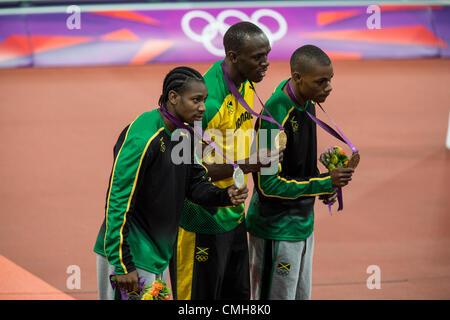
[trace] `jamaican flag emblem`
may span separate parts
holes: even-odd
[[[228,101],[226,106],[227,106],[228,111],[229,115],[233,114],[234,112],[233,104],[231,100],[229,101]]]
[[[196,247],[196,251],[195,256],[196,260],[200,262],[203,262],[208,260],[208,252],[209,248],[203,247]]]
[[[279,262],[277,266],[276,272],[280,275],[283,276],[287,276],[289,273],[291,267],[290,263],[283,262]]]

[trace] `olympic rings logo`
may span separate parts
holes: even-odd
[[[224,53],[222,48],[218,48],[214,46],[213,41],[219,33],[222,37],[230,26],[224,21],[231,17],[237,18],[243,21],[249,21],[261,28],[268,38],[271,45],[275,41],[279,40],[285,36],[288,30],[286,21],[280,13],[270,9],[260,9],[254,12],[250,17],[241,11],[233,9],[228,9],[219,13],[216,19],[208,12],[200,10],[196,10],[190,11],[184,15],[181,21],[181,26],[184,33],[194,41],[203,43],[208,52],[214,55],[223,57]],[[199,34],[194,32],[191,27],[191,21],[195,19],[203,19],[208,23]],[[276,32],[272,32],[268,27],[259,21],[262,17],[269,17],[276,21],[278,25],[278,29]]]
[[[196,255],[196,257],[197,261],[202,262],[204,262],[208,260],[208,256],[206,255]]]

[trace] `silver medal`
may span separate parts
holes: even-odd
[[[238,188],[240,188],[244,183],[245,178],[244,175],[243,171],[238,167],[234,169],[233,175],[233,179],[234,185]]]

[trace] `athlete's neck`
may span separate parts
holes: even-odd
[[[178,127],[173,123],[167,118],[166,118],[164,114],[160,112],[163,119],[163,121],[168,131],[172,132]],[[167,101],[166,107],[167,111],[171,113],[174,117],[178,118],[175,113],[174,107],[168,102]]]
[[[303,95],[302,95],[300,91],[296,89],[293,83],[292,79],[288,81],[291,81],[292,89],[296,98],[296,101],[292,101],[298,106],[303,109],[306,107],[306,104],[309,99],[308,99]],[[287,88],[289,83],[289,82],[286,82],[285,87],[284,85],[283,91],[289,98],[290,96]]]
[[[227,58],[224,59],[228,72],[230,78],[237,88],[239,88],[242,83],[246,80],[240,73],[232,62]]]

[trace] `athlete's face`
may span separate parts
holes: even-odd
[[[331,80],[334,75],[333,68],[331,64],[329,66],[313,63],[309,71],[302,74],[296,71],[292,74],[293,81],[293,85],[297,87],[296,92],[299,92],[302,96],[308,100],[312,100],[320,103],[325,101],[328,96],[332,91]]]
[[[181,120],[190,124],[193,125],[195,121],[201,121],[205,110],[205,101],[207,97],[207,89],[206,85],[202,82],[194,80],[190,80],[186,85],[183,90],[181,95],[174,91],[169,92],[169,98],[174,106],[175,115]]]
[[[265,77],[268,66],[269,66],[268,55],[271,50],[270,44],[265,34],[261,33],[253,36],[249,36],[247,41],[245,41],[241,49],[236,55],[234,61],[236,64],[237,69],[243,78],[255,82],[259,82]]]

